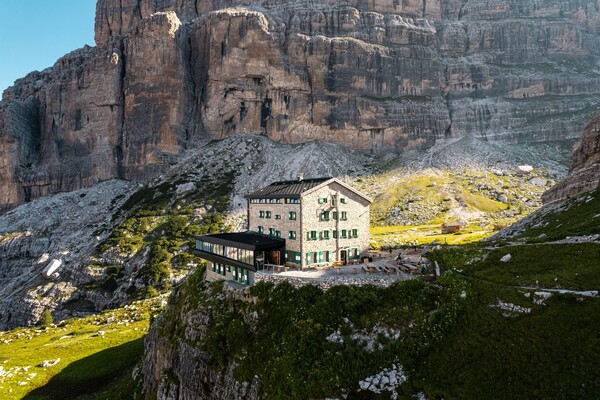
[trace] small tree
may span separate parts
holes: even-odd
[[[50,309],[46,308],[43,313],[41,319],[40,323],[42,327],[49,327],[52,323],[53,325],[53,317],[51,312]]]

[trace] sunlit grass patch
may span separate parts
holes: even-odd
[[[3,370],[3,375],[0,379],[0,391],[3,399],[20,399],[30,393],[27,398],[43,399],[70,398],[64,393],[93,393],[101,390],[132,367],[142,355],[142,338],[148,330],[151,314],[157,313],[160,309],[161,297],[133,303],[126,307],[79,319],[71,319],[50,328],[21,328],[0,333],[0,366]],[[45,367],[41,366],[44,361],[57,364]]]
[[[436,243],[453,245],[473,243],[481,240],[490,236],[494,233],[492,227],[481,228],[476,225],[471,225],[466,227],[460,232],[452,234],[441,234],[441,224],[431,225],[409,226],[375,226],[370,229],[371,235],[372,247],[379,248],[382,246],[391,246],[407,245],[416,241],[419,245]]]

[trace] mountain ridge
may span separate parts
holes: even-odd
[[[63,57],[50,69],[30,74],[5,91],[0,109],[0,182],[5,189],[0,196],[0,209],[5,211],[17,205],[50,193],[74,190],[114,177],[144,182],[178,162],[186,149],[194,148],[198,142],[240,134],[259,134],[284,143],[331,141],[372,154],[399,153],[433,146],[437,140],[472,135],[490,140],[530,143],[576,138],[586,120],[600,107],[597,95],[600,91],[599,3],[589,0],[517,2],[505,0],[496,2],[449,0],[441,1],[367,2],[358,0],[343,2],[199,1],[98,0],[95,26],[97,47],[80,49]]]

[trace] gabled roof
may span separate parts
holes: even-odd
[[[289,198],[300,198],[301,194],[332,179],[331,177],[304,179],[274,182],[267,186],[245,196],[247,199],[266,198],[280,198],[284,197]]]
[[[359,196],[366,200],[370,203],[374,202],[371,198],[365,195],[354,188],[348,185],[336,178],[332,178],[327,181],[320,184],[306,191],[304,194],[320,189],[322,187],[334,182],[340,185]]]
[[[363,198],[369,202],[373,200],[350,186],[335,178],[329,177],[323,177],[321,178],[316,178],[292,180],[275,182],[265,187],[247,195],[245,197],[249,199],[261,199],[282,198],[299,198],[303,195],[318,189],[331,183],[334,182],[342,186]]]

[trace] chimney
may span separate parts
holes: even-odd
[[[301,173],[299,173],[297,177],[298,181],[302,181],[303,179],[303,174]]]

